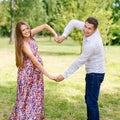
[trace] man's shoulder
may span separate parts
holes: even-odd
[[[102,40],[102,38],[100,33],[97,29],[88,39],[94,41]]]

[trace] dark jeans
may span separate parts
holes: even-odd
[[[85,100],[87,107],[87,120],[99,120],[99,115],[98,100],[100,88],[100,86],[104,78],[104,75],[106,74],[102,73],[89,73],[87,74],[86,75],[86,79],[85,77],[86,83],[86,87],[85,96]]]

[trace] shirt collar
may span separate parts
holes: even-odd
[[[83,36],[85,37],[83,38],[87,41],[91,41],[90,40],[95,38],[96,34],[98,34],[98,28],[93,34],[88,37]]]

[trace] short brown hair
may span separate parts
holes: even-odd
[[[98,20],[97,19],[93,17],[90,17],[86,19],[85,22],[87,22],[91,24],[93,24],[95,29],[98,27]]]

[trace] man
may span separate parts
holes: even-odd
[[[63,80],[69,76],[73,73],[84,64],[85,64],[86,72],[86,76],[85,81],[86,79],[85,99],[86,104],[87,108],[87,120],[99,120],[99,115],[98,100],[100,88],[102,82],[104,78],[105,72],[104,48],[102,42],[101,36],[97,28],[98,26],[98,20],[92,17],[88,17],[90,18],[86,19],[85,23],[81,21],[75,20],[71,20],[67,25],[65,28],[63,33],[62,36],[58,37],[56,40],[56,42],[60,43],[66,39],[66,38],[73,29],[76,28],[83,31],[84,34],[82,46],[82,53],[78,57],[71,65],[63,74],[56,77],[56,81],[59,82]]]

